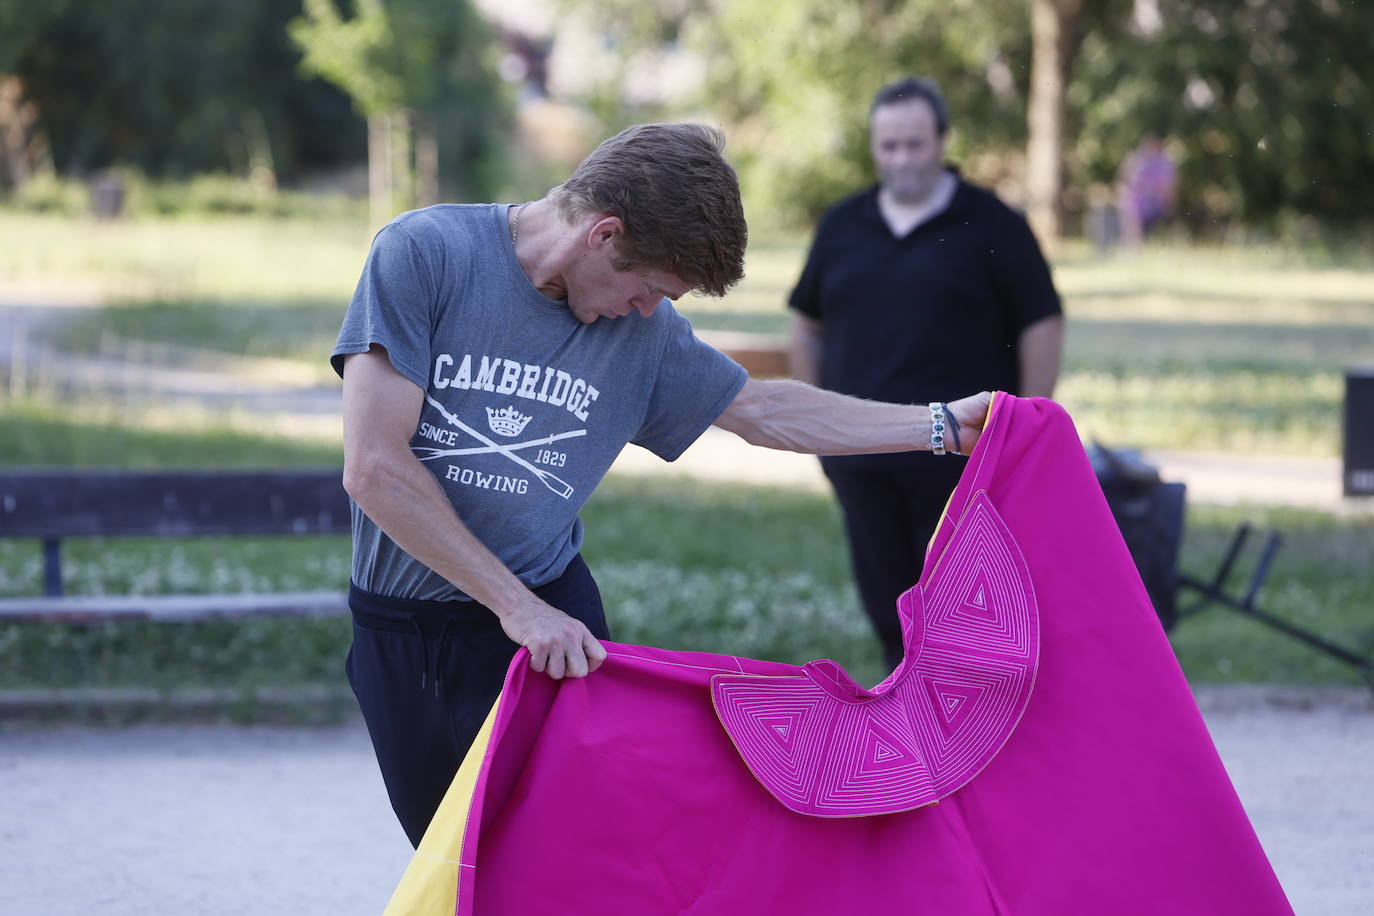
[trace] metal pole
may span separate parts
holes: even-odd
[[[59,538],[43,538],[44,568],[44,582],[45,596],[61,596],[63,592],[61,570],[61,542]]]

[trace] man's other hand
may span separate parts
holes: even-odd
[[[959,453],[965,455],[971,454],[985,426],[992,398],[991,392],[986,391],[948,403],[949,410],[958,424],[960,449]],[[946,435],[946,445],[952,444],[953,437]]]
[[[566,677],[583,677],[600,667],[607,655],[606,650],[582,622],[536,598],[501,618],[502,629],[514,641],[529,650],[531,668],[556,680]]]

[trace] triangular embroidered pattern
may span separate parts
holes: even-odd
[[[926,585],[910,590],[899,603],[907,649],[906,659],[888,679],[870,691],[859,686],[838,664],[824,659],[804,666],[806,677],[715,676],[712,680],[713,702],[726,729],[750,770],[784,805],[800,813],[833,817],[896,812],[929,804],[962,786],[990,761],[1010,735],[1029,700],[1038,660],[1038,619],[1033,588],[1021,552],[985,494],[974,494]]]

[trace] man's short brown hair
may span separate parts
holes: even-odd
[[[881,88],[876,94],[870,107],[870,116],[879,107],[916,101],[924,101],[929,105],[936,119],[937,132],[941,137],[949,130],[949,117],[947,105],[936,82],[929,78],[906,77]]]
[[[595,211],[620,217],[626,230],[618,241],[616,270],[643,268],[669,272],[693,287],[718,297],[742,278],[747,232],[736,173],[723,157],[724,135],[714,128],[696,123],[634,125],[605,141],[581,163],[571,177],[549,193],[565,218]]]

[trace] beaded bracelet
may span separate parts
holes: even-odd
[[[931,438],[930,445],[932,453],[936,455],[948,454],[944,444],[944,433],[947,426],[953,439],[955,454],[963,453],[959,433],[959,424],[957,419],[946,403],[940,402],[930,402],[928,406],[931,412]]]
[[[930,448],[934,455],[945,455],[944,439],[945,421],[946,417],[944,404],[940,402],[929,402],[929,407],[931,414],[931,425]]]

